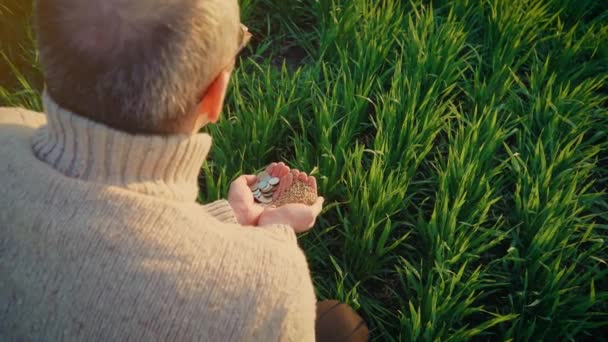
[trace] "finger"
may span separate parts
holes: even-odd
[[[298,179],[300,172],[300,171],[296,169],[292,169],[291,172],[292,176],[293,174],[293,179],[296,180]]]
[[[284,178],[281,178],[280,182],[276,188],[274,192],[272,197],[274,202],[275,201],[281,196],[279,195],[281,195],[286,182],[287,182],[287,177],[282,177]]]
[[[280,175],[283,171],[286,166],[284,163],[280,162],[281,163],[275,163],[275,166],[270,174],[271,177],[280,177]]]
[[[280,195],[282,195],[292,187],[295,180],[295,176],[292,174],[288,174],[286,177],[286,181]]]
[[[288,174],[289,178],[293,180],[297,180],[299,172],[298,170],[293,169],[292,168]],[[287,179],[287,176],[286,177]]]
[[[278,163],[271,174],[272,177],[280,177],[281,173],[283,173],[286,166],[284,163]]]
[[[272,174],[277,165],[277,163],[271,163],[271,164],[267,166],[266,170],[265,170],[269,175]]]
[[[298,177],[298,180],[302,182],[306,182],[308,181],[308,177],[306,173],[305,172],[301,172]]]
[[[283,177],[289,173],[290,169],[285,163],[281,162],[279,163],[278,164],[276,170],[276,175],[273,176],[275,177],[279,177],[279,178]]]
[[[286,176],[282,178],[280,184],[279,182],[279,186],[273,195],[273,200],[276,200],[280,198],[284,192],[292,186],[293,182],[293,177],[294,177],[292,173],[290,173],[286,175]]]
[[[245,184],[249,186],[255,184],[256,181],[257,183],[257,176],[253,175],[243,175],[239,177],[233,182],[237,183],[241,183]]]
[[[317,193],[317,182],[315,177],[313,176],[309,176],[307,180],[307,183],[310,188],[314,190],[315,194]]]

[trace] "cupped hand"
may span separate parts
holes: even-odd
[[[277,208],[273,207],[266,208],[259,217],[258,225],[261,226],[276,224],[285,224],[291,226],[296,233],[302,233],[311,229],[314,225],[322,209],[325,198],[319,197],[313,205],[297,204],[288,204]]]
[[[233,210],[239,224],[250,226],[254,226],[258,225],[258,220],[261,214],[264,210],[264,207],[255,201],[251,188],[258,180],[256,175],[243,175],[236,179],[231,185],[227,199]],[[283,177],[290,172],[290,168],[281,162],[282,163],[273,163],[267,166],[265,170],[268,174],[274,177]]]
[[[250,188],[252,186],[257,182],[257,176],[253,175],[242,175],[233,182],[231,184],[227,199],[234,212],[237,219],[238,223],[242,225],[253,226],[257,225],[260,215],[265,209],[256,202]]]

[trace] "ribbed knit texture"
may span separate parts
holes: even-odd
[[[34,152],[38,157],[69,177],[124,187],[151,195],[180,200],[193,201],[197,196],[197,176],[211,145],[211,138],[207,134],[163,136],[148,136],[127,134],[73,114],[60,108],[48,95],[44,93],[43,98],[44,107],[49,119],[47,127],[38,131],[33,140]]]
[[[290,226],[271,226],[262,228],[238,226],[228,202],[220,201],[202,206],[194,202],[197,194],[197,175],[211,144],[209,135],[158,137],[129,135],[80,117],[60,108],[45,95],[45,115],[20,109],[0,109],[0,341],[314,341],[315,298],[307,262]]]

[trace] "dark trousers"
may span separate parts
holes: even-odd
[[[316,336],[317,342],[353,342],[368,341],[368,337],[369,333],[368,328],[364,320],[349,306],[334,300],[318,302],[317,307]]]

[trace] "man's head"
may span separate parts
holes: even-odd
[[[37,4],[37,21],[40,56],[45,75],[47,92],[62,107],[85,117],[128,132],[154,134],[190,133],[205,123],[217,121],[241,34],[237,0],[39,0]]]

